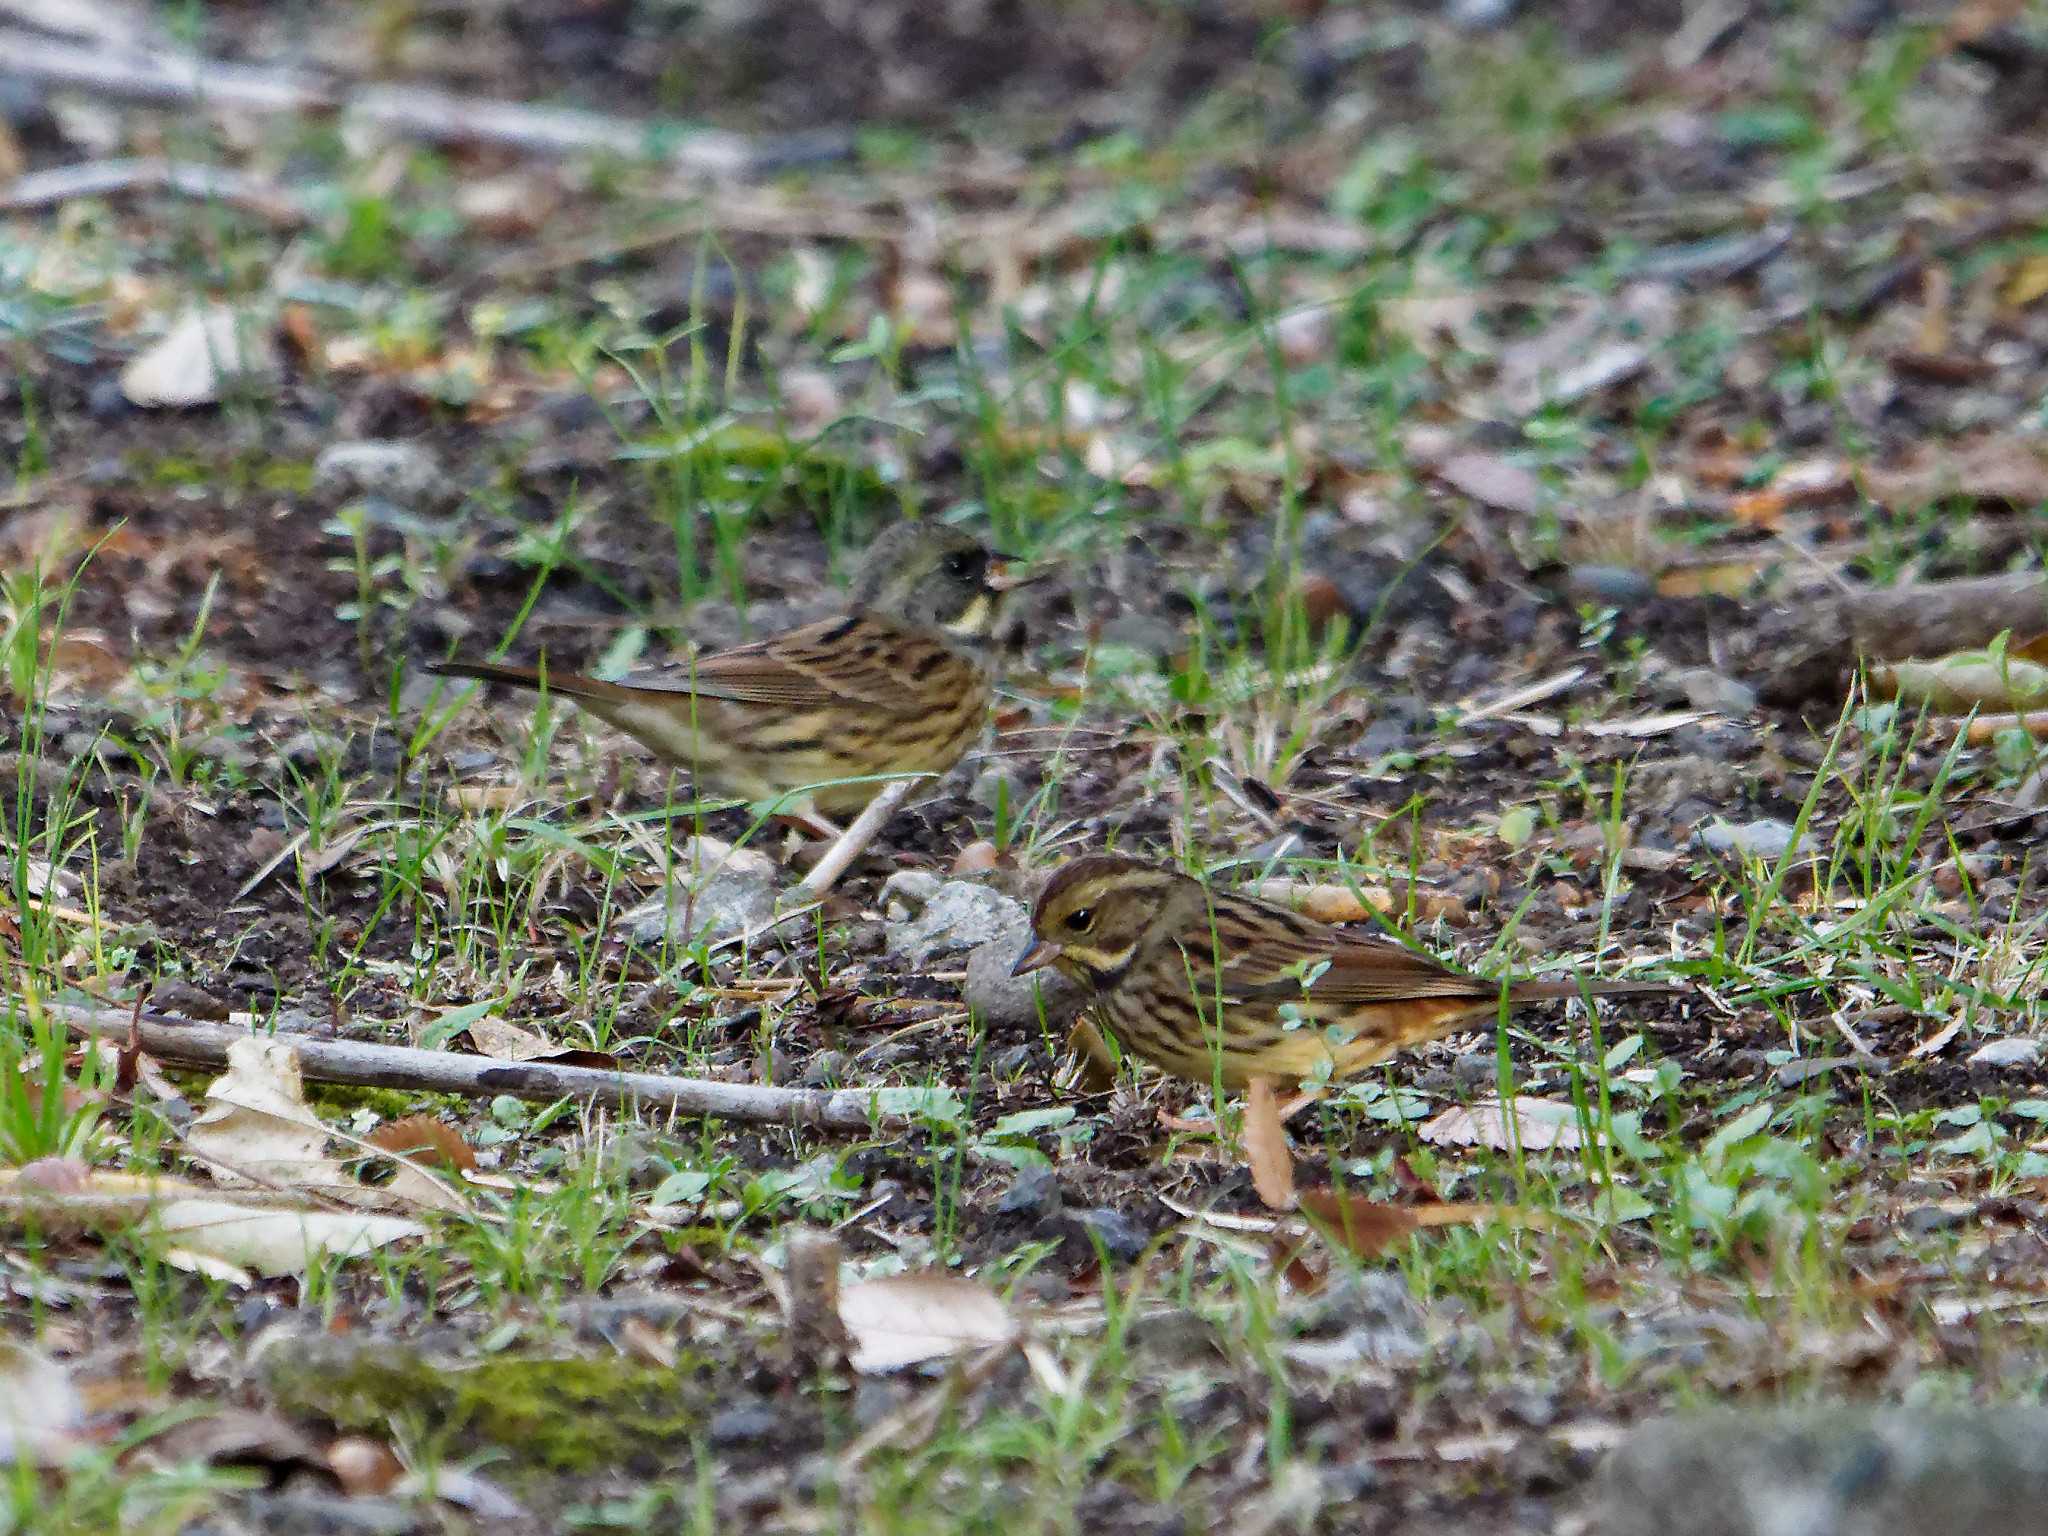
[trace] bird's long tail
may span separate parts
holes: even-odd
[[[571,698],[623,702],[631,699],[632,691],[616,684],[570,671],[547,670],[545,674],[538,668],[503,663],[450,660],[427,663],[426,670],[435,675],[472,679],[535,690],[545,687],[549,692]]]
[[[1566,978],[1551,980],[1529,980],[1515,983],[1508,993],[1512,1002],[1523,1002],[1578,998],[1584,996],[1681,995],[1691,991],[1690,987],[1682,983]]]

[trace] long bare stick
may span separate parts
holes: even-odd
[[[125,52],[97,43],[65,42],[18,28],[0,27],[0,54],[9,73],[120,99],[266,113],[340,112],[354,120],[398,134],[443,143],[480,143],[538,153],[611,152],[625,157],[659,159],[675,169],[713,177],[742,176],[776,159],[778,147],[717,129],[676,132],[673,127],[581,111],[465,97],[424,88],[383,86],[352,87],[308,73],[227,63],[173,51]]]
[[[895,780],[884,786],[831,846],[791,894],[790,903],[794,905],[815,902],[824,895],[857,857],[865,850],[889,819],[915,789],[927,780],[920,777]]]
[[[544,1062],[510,1063],[493,1058],[366,1042],[293,1038],[305,1078],[325,1082],[485,1097],[502,1094],[538,1102],[570,1097],[615,1108],[648,1107],[755,1123],[792,1124],[820,1129],[863,1131],[900,1120],[872,1109],[869,1094],[857,1089],[806,1090],[590,1068]],[[144,1013],[134,1020],[134,1036],[149,1055],[168,1062],[212,1066],[225,1064],[229,1045],[247,1035],[247,1030]],[[131,1015],[125,1011],[46,1003],[44,1010],[77,1037],[130,1038]]]
[[[2048,737],[2048,712],[1980,714],[1969,721],[1966,730],[1966,739],[1969,745],[1984,745],[1992,742],[2005,730],[2019,729],[2037,738]]]
[[[1753,673],[1766,702],[1798,703],[1815,698],[1839,698],[1842,678],[1861,657],[1883,661],[1933,657],[1984,646],[2005,630],[2022,640],[2048,630],[2048,579],[2039,570],[1909,584],[1890,588],[1865,588],[1794,609],[1770,609],[1746,618],[1727,643],[1729,671]]]
[[[0,192],[0,210],[25,211],[54,206],[77,199],[141,191],[164,191],[200,200],[217,201],[244,208],[281,227],[297,227],[311,218],[308,208],[284,188],[229,169],[157,158],[137,158],[84,162],[22,175]]]

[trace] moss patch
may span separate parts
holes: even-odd
[[[520,1354],[461,1361],[437,1358],[403,1346],[320,1341],[270,1365],[271,1388],[286,1409],[321,1415],[346,1429],[406,1428],[429,1439],[478,1439],[517,1453],[515,1464],[561,1472],[615,1469],[645,1475],[683,1464],[711,1409],[702,1373],[688,1364],[672,1371],[609,1357]]]
[[[413,1092],[374,1087],[308,1082],[305,1086],[306,1101],[318,1112],[331,1119],[341,1118],[358,1109],[369,1109],[385,1120],[395,1120],[418,1114],[429,1114],[441,1109],[452,1109],[460,1116],[474,1112],[474,1102],[456,1095]]]

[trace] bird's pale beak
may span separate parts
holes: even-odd
[[[1011,968],[1010,975],[1016,977],[1047,967],[1060,957],[1062,950],[1058,944],[1044,940],[1034,940],[1025,948]]]
[[[1053,573],[1048,569],[1032,569],[1024,566],[1010,557],[997,557],[1005,562],[989,572],[984,580],[984,585],[992,592],[1003,593],[1030,585],[1046,579]]]

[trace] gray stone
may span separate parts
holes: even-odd
[[[940,875],[925,870],[901,870],[887,877],[880,894],[880,904],[885,914],[892,923],[904,922],[922,912],[931,899],[946,882]]]
[[[280,1536],[403,1536],[428,1529],[405,1499],[366,1495],[351,1496],[309,1486],[280,1492],[253,1490],[241,1494],[235,1504],[242,1518],[226,1529],[241,1531],[254,1529]]]
[[[1573,565],[1565,575],[1565,590],[1575,601],[1630,609],[1655,597],[1655,585],[1647,575],[1631,568],[1594,563]]]
[[[1500,1068],[1497,1052],[1490,1048],[1465,1053],[1454,1058],[1451,1064],[1453,1079],[1464,1087],[1483,1087],[1493,1085],[1497,1080]]]
[[[1512,18],[1516,7],[1515,0],[1447,0],[1444,10],[1445,19],[1453,26],[1463,31],[1484,31],[1502,26]]]
[[[276,755],[294,767],[304,770],[319,768],[325,758],[340,756],[340,744],[311,729],[296,732],[277,747]]]
[[[1677,1416],[1640,1426],[1606,1459],[1594,1488],[1591,1527],[1605,1536],[1945,1536],[1957,1532],[1998,1532],[2000,1536],[2048,1536],[2048,1411],[2036,1406],[1879,1408],[1836,1404],[1775,1411],[1759,1407]]]
[[[785,1413],[769,1403],[748,1403],[722,1409],[713,1414],[708,1425],[708,1440],[712,1446],[725,1447],[752,1444],[772,1439],[782,1432],[785,1424]]]
[[[801,1086],[808,1088],[837,1087],[847,1082],[851,1065],[851,1058],[843,1051],[828,1049],[817,1052],[807,1063],[801,1078]]]
[[[1039,1048],[1035,1044],[1026,1043],[1008,1047],[995,1055],[990,1062],[991,1075],[999,1081],[1007,1081],[1018,1077],[1035,1067],[1039,1058]]]
[[[689,840],[677,852],[677,880],[664,895],[628,911],[620,919],[633,943],[650,948],[664,942],[714,942],[758,929],[774,916],[780,889],[779,870],[773,860],[753,849],[737,849],[709,836]]]
[[[1780,1086],[1789,1088],[1824,1077],[1837,1069],[1852,1067],[1856,1064],[1855,1058],[1842,1056],[1801,1057],[1784,1063],[1777,1068],[1776,1079]]]
[[[1062,1035],[1087,1004],[1085,989],[1065,976],[1048,968],[1019,977],[1009,974],[1024,946],[1025,935],[1001,937],[977,948],[967,958],[963,1000],[971,1012],[993,1030],[1039,1029],[1042,1015],[1045,1030]]]
[[[1672,675],[1670,680],[1692,709],[1735,717],[1748,716],[1758,707],[1757,691],[1745,683],[1707,667],[1684,668]]]
[[[1987,1042],[1968,1056],[1969,1065],[1999,1068],[2030,1066],[2036,1064],[2041,1056],[2041,1043],[2035,1040],[2017,1037],[2009,1037]]]
[[[1151,1236],[1127,1215],[1111,1207],[1100,1207],[1071,1213],[1068,1218],[1074,1230],[1091,1245],[1099,1242],[1104,1253],[1113,1260],[1127,1263],[1135,1260],[1145,1251]]]
[[[1700,843],[1709,851],[1719,854],[1734,854],[1773,862],[1794,849],[1796,833],[1792,825],[1780,820],[1766,818],[1744,823],[1731,823],[1717,817],[1700,828],[1696,835]]]
[[[330,443],[315,459],[311,485],[316,494],[332,500],[371,494],[415,509],[445,500],[449,486],[434,452],[420,444],[385,440],[359,440]]]
[[[92,419],[103,422],[116,420],[129,414],[135,409],[115,378],[104,378],[95,382],[88,393],[87,412]]]
[[[1000,809],[1010,816],[1017,814],[1026,796],[1020,777],[1008,766],[997,763],[984,767],[968,787],[967,798],[993,813]]]
[[[1965,1210],[1929,1205],[1911,1207],[1897,1217],[1898,1225],[1911,1236],[1924,1237],[1961,1228],[1971,1221],[1972,1213]]]
[[[939,959],[963,955],[985,945],[1007,942],[1013,946],[1013,958],[1021,948],[1030,922],[1023,904],[989,887],[963,881],[941,882],[914,916],[888,923],[886,944],[889,954],[913,966],[925,966]]]
[[[1384,1366],[1410,1364],[1424,1357],[1428,1349],[1425,1318],[1404,1277],[1398,1271],[1360,1270],[1337,1273],[1324,1289],[1289,1310],[1288,1317],[1303,1333],[1283,1347],[1288,1358],[1306,1369],[1338,1374],[1365,1365]]]
[[[1124,647],[1132,652],[1155,657],[1170,656],[1179,651],[1186,642],[1181,626],[1163,617],[1133,609],[1125,609],[1109,619],[1102,627],[1097,640],[1098,646]]]
[[[998,1200],[996,1210],[999,1215],[1023,1215],[1043,1219],[1055,1215],[1061,1207],[1061,1194],[1057,1176],[1050,1167],[1039,1165],[1021,1169],[1010,1187]]]

